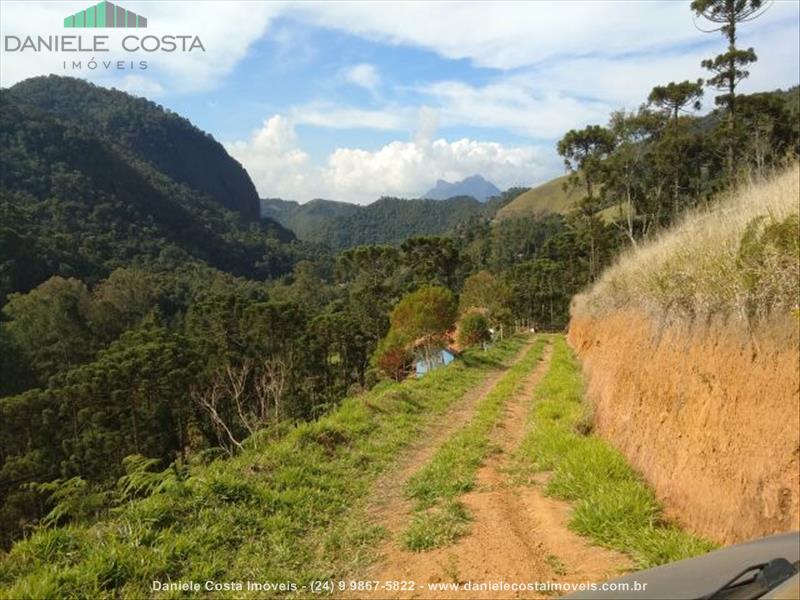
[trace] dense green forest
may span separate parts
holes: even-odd
[[[519,326],[558,330],[566,325],[570,298],[600,273],[620,250],[667,227],[688,208],[700,206],[744,178],[765,176],[799,156],[798,91],[744,95],[725,87],[713,114],[697,116],[692,108],[709,87],[700,81],[658,85],[638,110],[614,112],[607,123],[567,132],[557,146],[569,174],[566,184],[581,198],[564,214],[492,222],[493,213],[520,192],[516,189],[484,205],[472,200],[414,201],[385,198],[365,208],[333,210],[323,218],[303,221],[305,242],[271,219],[253,221],[257,202],[250,179],[217,143],[181,118],[145,101],[69,78],[36,78],[0,92],[0,541],[4,547],[39,528],[96,518],[123,501],[115,491],[131,483],[131,473],[172,465],[179,480],[188,463],[235,455],[258,429],[278,431],[329,412],[348,393],[370,388],[386,377],[404,378],[420,349],[427,353],[443,345],[454,328],[466,346]],[[332,206],[321,203],[286,208],[272,201],[271,216],[280,222]],[[708,65],[738,81],[745,66],[736,55]],[[724,80],[711,78],[711,88],[724,88]]]
[[[228,155],[220,143],[182,117],[146,99],[92,85],[79,79],[52,76],[31,78],[15,85],[7,91],[17,102],[40,110],[56,118],[81,127],[128,156],[144,162],[176,182],[208,196],[219,204],[240,214],[252,222],[259,218],[258,197],[255,187],[243,167]]]
[[[280,223],[292,231],[299,239],[310,241],[320,237],[320,230],[325,227],[328,222],[335,219],[349,216],[359,211],[360,207],[354,204],[321,199],[315,199],[303,204],[293,201],[289,201],[276,198],[260,199],[261,217],[270,218]]]
[[[11,90],[0,91],[0,138],[3,168],[0,174],[2,222],[0,245],[3,249],[0,267],[0,300],[10,292],[26,291],[51,275],[76,276],[95,281],[119,265],[137,263],[159,263],[166,268],[195,259],[233,273],[255,277],[276,276],[291,269],[291,248],[281,243],[294,239],[293,234],[273,221],[249,222],[240,214],[223,207],[211,197],[174,180],[152,166],[152,162],[139,157],[69,121],[61,120],[21,102]],[[90,84],[69,80],[74,89],[88,88]],[[192,155],[193,143],[181,148],[181,154]],[[59,81],[49,77],[42,82]]]
[[[512,188],[483,203],[471,197],[454,197],[443,200],[419,199],[408,199],[385,197],[365,206],[319,199],[313,200],[305,204],[277,199],[265,199],[261,201],[262,215],[275,220],[291,230],[302,240],[324,245],[335,250],[340,250],[368,244],[397,244],[416,235],[433,235],[450,234],[459,227],[478,220],[490,221],[498,210],[527,189]]]

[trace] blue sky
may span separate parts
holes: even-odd
[[[479,172],[501,187],[536,184],[560,173],[561,166],[553,145],[567,129],[606,121],[611,110],[637,107],[654,85],[705,76],[699,61],[724,49],[721,35],[700,33],[686,1],[655,2],[583,0],[553,2],[425,3],[326,2],[322,3],[133,1],[117,3],[148,18],[148,31],[82,30],[82,34],[109,33],[113,43],[123,34],[199,35],[206,52],[81,55],[82,63],[92,58],[147,59],[148,70],[63,69],[63,58],[76,59],[76,54],[0,52],[0,71],[4,87],[35,74],[52,73],[82,77],[150,98],[183,115],[214,136],[248,169],[262,196],[293,198],[304,202],[317,196],[366,204],[382,195],[416,196],[440,178],[455,180]],[[759,20],[741,26],[741,45],[753,45],[760,58],[741,90],[752,91],[795,85],[800,71],[800,2],[777,0]],[[2,36],[75,34],[61,27],[62,18],[94,2],[19,2],[2,0]],[[706,91],[706,107],[712,104],[713,90]]]

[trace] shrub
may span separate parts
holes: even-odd
[[[406,338],[400,335],[395,331],[390,331],[388,335],[380,342],[373,358],[374,364],[384,373],[388,376],[398,381],[404,377],[411,363],[412,359]]]
[[[465,348],[479,344],[490,338],[489,325],[488,321],[484,315],[478,312],[470,312],[463,316],[458,326],[458,341],[459,345]]]

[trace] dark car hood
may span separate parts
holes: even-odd
[[[800,531],[768,537],[720,549],[704,555],[633,573],[610,581],[614,583],[629,583],[631,588],[627,591],[616,589],[612,591],[580,591],[564,597],[571,599],[623,599],[627,598],[648,599],[696,599],[712,593],[719,589],[742,571],[754,565],[778,558],[784,558],[792,564],[800,560]],[[645,591],[633,591],[633,582],[646,585]]]

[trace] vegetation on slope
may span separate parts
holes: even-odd
[[[85,277],[96,281],[118,266],[159,262],[175,264],[188,261],[203,262],[236,274],[260,278],[279,275],[291,269],[292,251],[280,243],[292,240],[293,235],[272,221],[247,224],[235,213],[217,204],[214,200],[172,180],[146,162],[134,158],[84,128],[55,118],[27,105],[17,104],[9,90],[0,91],[0,216],[0,246],[5,250],[0,258],[0,301],[10,292],[27,291],[52,275]]]
[[[320,244],[338,250],[369,244],[399,244],[411,237],[450,234],[464,231],[488,222],[497,211],[525,191],[525,188],[512,188],[484,202],[479,202],[472,197],[458,196],[443,200],[421,199],[408,199],[385,197],[365,206],[328,200],[316,199],[304,204],[275,198],[261,200],[262,217],[273,219],[293,231],[301,240]]]
[[[337,250],[368,244],[399,244],[410,237],[444,234],[472,218],[489,219],[497,207],[496,203],[485,204],[469,197],[459,197],[443,200],[405,199],[384,197],[371,204],[364,206],[326,200],[314,200],[305,204],[276,200],[261,201],[265,208],[264,214],[274,218],[290,229],[302,240],[322,244]]]
[[[159,460],[161,468],[190,453],[237,453],[244,439],[260,429],[276,427],[280,422],[311,419],[336,406],[348,393],[374,385],[382,375],[373,366],[376,349],[389,330],[389,312],[403,297],[429,285],[445,286],[453,293],[459,293],[473,270],[483,265],[457,240],[447,238],[412,238],[399,248],[384,246],[360,247],[343,253],[333,266],[322,253],[313,261],[300,261],[285,281],[261,282],[232,277],[198,263],[166,255],[153,262],[139,254],[142,266],[118,268],[105,277],[81,267],[78,277],[52,277],[28,292],[9,295],[0,316],[0,544],[7,546],[53,507],[45,490],[27,484],[79,478],[101,499],[124,472],[123,457],[135,453]],[[494,296],[470,299],[471,309],[488,310],[495,326],[510,330],[517,321],[564,319],[569,286],[584,280],[586,270],[563,225],[532,223],[534,227],[512,244],[498,237],[489,244]],[[20,443],[19,431],[24,429],[26,443]]]
[[[261,199],[261,211],[262,217],[272,218],[292,231],[299,239],[310,242],[327,243],[324,233],[329,222],[341,218],[346,218],[363,209],[360,206],[348,203],[321,199],[316,199],[304,204],[293,201],[287,201],[280,199]]]
[[[176,182],[209,197],[219,205],[237,212],[251,222],[259,219],[258,195],[249,175],[237,161],[230,157],[221,144],[180,116],[146,99],[132,96],[123,92],[97,86],[80,79],[52,75],[27,79],[6,90],[14,101],[37,109],[58,119],[80,127],[134,158],[144,162]]]
[[[533,188],[521,194],[499,210],[495,216],[496,220],[501,221],[509,219],[527,217],[540,217],[552,214],[563,214],[568,212],[580,198],[580,193],[574,189],[564,189],[569,176],[565,175],[551,180]]]
[[[624,254],[577,303],[578,310],[603,311],[631,307],[651,308],[659,313],[693,317],[719,315],[750,320],[764,317],[774,312],[787,312],[800,306],[800,219],[797,199],[800,195],[800,168],[796,165],[772,179],[750,184],[705,209],[689,213],[684,219],[652,241]]]
[[[701,554],[712,550],[712,545],[665,522],[661,509],[653,493],[620,453],[599,437],[587,434],[589,423],[583,398],[583,385],[579,365],[561,335],[554,338],[554,350],[549,370],[536,390],[533,407],[529,417],[529,432],[516,452],[516,473],[523,480],[532,478],[537,472],[546,471],[552,474],[546,488],[548,494],[575,503],[569,526],[580,534],[588,536],[605,546],[630,554],[642,569]]]
[[[234,458],[203,465],[176,464],[162,472],[153,472],[151,461],[127,460],[128,471],[115,490],[116,506],[97,524],[82,523],[79,514],[91,500],[80,488],[63,498],[53,513],[64,518],[70,512],[78,520],[65,527],[43,528],[17,544],[0,563],[0,596],[7,598],[44,597],[148,597],[152,581],[209,580],[292,582],[301,585],[342,575],[370,551],[382,534],[367,523],[357,510],[371,483],[424,426],[519,350],[524,342],[518,338],[499,343],[488,352],[470,351],[459,361],[418,380],[382,385],[365,394],[348,399],[336,410],[314,422],[259,433],[248,440],[243,451]]]
[[[237,510],[255,497],[271,509],[257,517],[294,533],[315,517],[273,512],[272,507],[292,504],[292,484],[301,487],[321,456],[300,454],[276,485],[286,496],[255,495],[228,478],[251,443],[333,410],[348,393],[376,385],[379,375],[370,363],[389,330],[389,314],[402,298],[427,285],[443,286],[458,297],[472,276],[489,270],[499,303],[491,316],[503,326],[563,327],[571,295],[596,278],[624,244],[638,245],[735,184],[744,173],[764,174],[799,154],[800,130],[789,96],[737,94],[734,115],[732,88],[719,98],[720,113],[710,120],[690,115],[696,85],[657,86],[666,93],[633,112],[615,111],[608,123],[568,132],[558,145],[580,199],[565,215],[505,220],[493,227],[487,221],[502,199],[463,219],[396,212],[425,205],[390,199],[329,226],[332,247],[370,242],[338,255],[290,243],[292,234],[273,225],[256,226],[213,199],[226,191],[163,151],[175,138],[217,157],[228,166],[204,170],[226,179],[237,168],[186,123],[149,103],[99,91],[86,84],[50,78],[2,94],[0,221],[0,482],[0,542],[5,546],[32,529],[48,514],[66,527],[44,535],[38,560],[61,547],[64,556],[35,570],[49,582],[81,577],[112,594],[138,567],[125,543],[146,547],[158,535],[177,537],[146,556],[177,571],[203,574],[238,566],[223,536],[235,531],[250,537],[248,512]],[[119,532],[113,519],[88,529],[81,525],[117,507],[119,475],[124,498],[147,489],[147,460],[124,458],[134,452],[158,462],[157,469],[229,453],[233,460],[214,467],[208,512],[224,515],[218,528],[209,516],[194,534],[214,538],[214,551],[187,565],[194,547],[177,530],[186,514],[181,506],[183,470],[177,467],[158,487],[180,490],[154,513],[145,514],[144,536],[133,516]],[[791,306],[785,295],[791,272],[785,265],[796,226],[787,219],[752,222],[738,241],[742,290],[768,291],[768,298],[739,304],[746,315],[764,305]],[[71,530],[121,536],[82,570],[69,565],[82,559],[72,540],[58,542]],[[280,563],[284,538],[257,535],[232,543],[271,550]],[[656,281],[653,292],[693,307],[681,291],[683,272],[677,269],[679,286]],[[599,216],[603,208],[625,204],[623,219],[608,223]],[[431,219],[448,230],[448,237],[403,237],[429,230]],[[42,90],[51,84],[70,98],[49,98]],[[777,264],[778,279],[762,276]],[[275,456],[289,451],[279,444]]]

